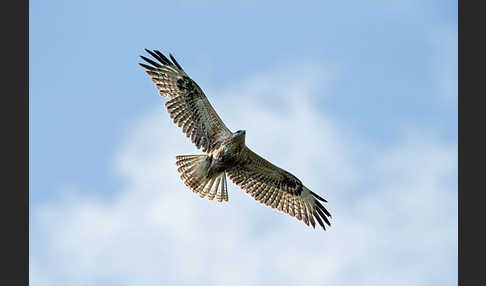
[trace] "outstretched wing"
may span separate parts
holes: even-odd
[[[226,171],[230,180],[248,193],[256,200],[266,205],[277,209],[297,218],[299,220],[303,220],[309,227],[309,222],[315,228],[314,217],[325,231],[326,228],[324,222],[330,226],[329,218],[330,214],[320,201],[328,202],[318,195],[306,188],[298,178],[286,171],[274,165],[261,157],[252,151],[247,147],[241,151],[241,162],[234,167]]]
[[[152,79],[162,97],[170,98],[165,105],[169,114],[172,119],[192,141],[196,145],[199,150],[201,147],[204,152],[210,152],[215,149],[220,142],[226,137],[231,135],[231,131],[225,125],[209,102],[207,98],[199,86],[190,78],[186,74],[173,56],[169,54],[171,61],[157,50],[151,51],[146,49],[146,51],[156,59],[159,63],[143,56],[140,57],[150,65],[140,63],[141,66],[145,68],[147,73]]]

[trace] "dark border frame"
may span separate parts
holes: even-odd
[[[28,68],[29,16],[29,1],[24,1],[2,1],[0,24],[2,28],[2,54],[1,66],[4,73],[2,77],[2,104],[1,121],[2,125],[1,134],[3,164],[1,199],[2,204],[0,216],[2,223],[2,238],[6,240],[3,243],[2,259],[4,263],[1,280],[4,285],[28,285],[29,281],[29,192],[29,140],[29,87],[28,82],[29,72]]]
[[[484,279],[483,275],[484,258],[480,246],[485,240],[482,229],[483,223],[480,219],[484,217],[483,210],[485,201],[474,197],[484,193],[484,182],[478,181],[484,168],[480,161],[483,156],[478,153],[485,145],[483,137],[484,130],[482,117],[484,113],[483,107],[479,101],[484,95],[483,87],[473,85],[481,82],[480,77],[484,77],[483,69],[479,55],[484,54],[484,46],[480,43],[483,38],[484,32],[480,25],[481,20],[484,19],[483,10],[472,6],[470,1],[458,1],[458,116],[458,244],[458,279],[459,285],[480,285]],[[479,102],[474,102],[475,98]]]

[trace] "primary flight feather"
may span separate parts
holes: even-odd
[[[199,194],[202,198],[207,196],[211,200],[217,196],[219,202],[228,201],[227,182],[226,176],[235,184],[244,190],[259,202],[295,217],[309,226],[315,227],[317,221],[325,231],[325,224],[330,225],[329,219],[331,215],[321,202],[328,202],[304,186],[300,180],[290,173],[272,164],[255,153],[245,145],[245,131],[231,132],[218,115],[199,86],[187,75],[171,53],[168,58],[156,50],[152,51],[145,49],[157,62],[144,56],[140,57],[147,63],[140,63],[155,84],[161,96],[169,99],[165,104],[167,110],[174,123],[178,125],[197,147],[207,154],[199,155],[186,155],[176,156],[178,169],[185,184],[194,192]]]

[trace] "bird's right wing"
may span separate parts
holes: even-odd
[[[328,218],[332,216],[328,211],[321,203],[327,201],[315,193],[306,188],[299,179],[290,173],[274,165],[257,154],[247,147],[242,150],[241,159],[239,163],[226,171],[230,180],[249,194],[259,202],[295,217],[299,220],[303,220],[306,225],[310,224],[315,227],[314,217],[325,231],[325,224],[331,225]]]
[[[160,62],[160,64],[143,56],[140,57],[150,65],[140,63],[155,84],[161,96],[170,98],[165,105],[169,114],[172,119],[192,141],[199,150],[201,147],[204,152],[210,152],[217,148],[218,144],[224,139],[231,135],[231,131],[227,128],[214,109],[201,89],[183,70],[173,56],[169,54],[171,61],[157,50],[151,51],[146,49],[147,52]]]

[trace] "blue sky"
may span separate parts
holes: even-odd
[[[92,271],[85,282],[91,285],[133,285],[137,282],[157,283],[157,274],[167,274],[152,265],[171,264],[169,280],[176,284],[227,284],[230,278],[196,272],[182,280],[183,265],[154,254],[169,252],[156,241],[164,241],[171,249],[186,248],[177,235],[198,235],[209,241],[221,240],[228,243],[226,250],[238,257],[246,244],[267,245],[252,256],[258,262],[267,253],[278,253],[270,241],[293,239],[311,243],[321,238],[328,242],[322,250],[328,257],[314,263],[328,269],[324,277],[305,272],[310,285],[319,285],[320,278],[328,278],[332,285],[362,285],[363,281],[386,283],[388,276],[380,277],[379,273],[395,273],[406,285],[455,284],[457,276],[457,166],[457,1],[315,1],[310,2],[252,1],[186,1],[30,1],[30,76],[29,147],[31,278],[33,285],[79,284],[79,273]],[[231,130],[247,129],[247,144],[266,158],[302,178],[306,185],[329,200],[328,206],[335,218],[330,231],[323,233],[309,230],[300,222],[260,205],[236,187],[230,187],[230,203],[223,207],[190,194],[179,180],[172,156],[199,153],[171,122],[151,81],[137,64],[144,48],[172,52],[186,71],[201,87]],[[171,216],[198,229],[185,232],[154,214],[155,210],[164,211],[162,202],[170,198],[177,205],[190,206],[192,212],[238,220],[241,226],[238,230],[231,224],[199,229],[200,224],[214,222],[185,217],[170,205]],[[203,249],[191,253],[180,250],[177,255],[218,268],[234,261],[226,256],[215,256],[213,264],[206,261],[212,256]],[[118,245],[127,257],[134,256],[142,261],[139,266],[113,266],[116,249],[109,245]],[[285,277],[290,286],[295,277],[255,275],[246,283],[265,284],[277,282]],[[151,239],[135,236],[121,240],[116,237],[135,232],[138,223]],[[303,248],[282,258],[294,258],[320,251]],[[333,261],[336,250],[355,249],[338,262]],[[100,257],[108,260],[93,271],[89,265]],[[287,273],[288,264],[276,264],[275,273]],[[116,220],[128,218],[132,225],[117,227]],[[113,230],[102,237],[107,244],[97,243],[102,229]],[[71,233],[82,233],[91,237],[83,240]],[[345,277],[346,271],[355,271],[355,278]],[[361,243],[346,236],[363,237]],[[63,260],[73,262],[71,268],[64,266]],[[253,215],[246,217],[244,210],[250,208]],[[70,252],[68,245],[83,252]],[[236,239],[230,232],[245,236]],[[417,243],[412,248],[406,240]]]

